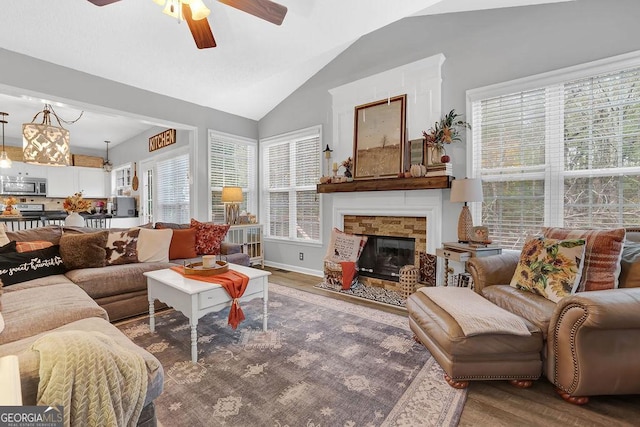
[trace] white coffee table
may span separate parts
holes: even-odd
[[[183,313],[189,320],[191,328],[191,357],[193,363],[197,362],[197,329],[198,319],[209,313],[219,311],[231,305],[232,299],[221,285],[190,279],[170,269],[164,269],[143,273],[147,278],[148,295],[151,332],[155,332],[154,300],[157,299]],[[250,279],[246,289],[239,301],[244,302],[257,298],[263,298],[263,330],[267,331],[268,277],[271,273],[267,271],[231,264],[230,268],[235,271],[247,275]]]

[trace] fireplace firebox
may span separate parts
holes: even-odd
[[[359,260],[359,274],[363,276],[398,282],[400,268],[405,265],[412,265],[415,261],[415,239],[413,238],[371,235],[367,235],[368,239]]]

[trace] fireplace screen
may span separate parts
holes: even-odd
[[[415,239],[402,237],[380,236],[374,236],[368,235],[368,240],[364,248],[359,261],[360,275],[370,277],[398,282],[400,268],[405,265],[413,265],[415,262]]]

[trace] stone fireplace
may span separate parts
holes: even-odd
[[[419,252],[426,252],[435,254],[435,249],[441,245],[441,190],[416,190],[414,191],[391,191],[358,193],[354,198],[354,194],[334,194],[333,218],[334,226],[348,233],[359,234],[402,240],[406,239],[413,241],[414,248],[409,263],[419,267]],[[361,275],[359,280],[366,285],[383,287],[399,291],[399,284],[394,280],[383,279],[378,277],[368,277]],[[399,244],[400,252],[404,252],[404,245]]]

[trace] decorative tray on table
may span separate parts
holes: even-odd
[[[227,272],[229,270],[228,261],[216,260],[216,266],[211,268],[205,268],[202,262],[198,262],[190,263],[184,265],[184,275],[197,275],[208,276],[220,274]]]

